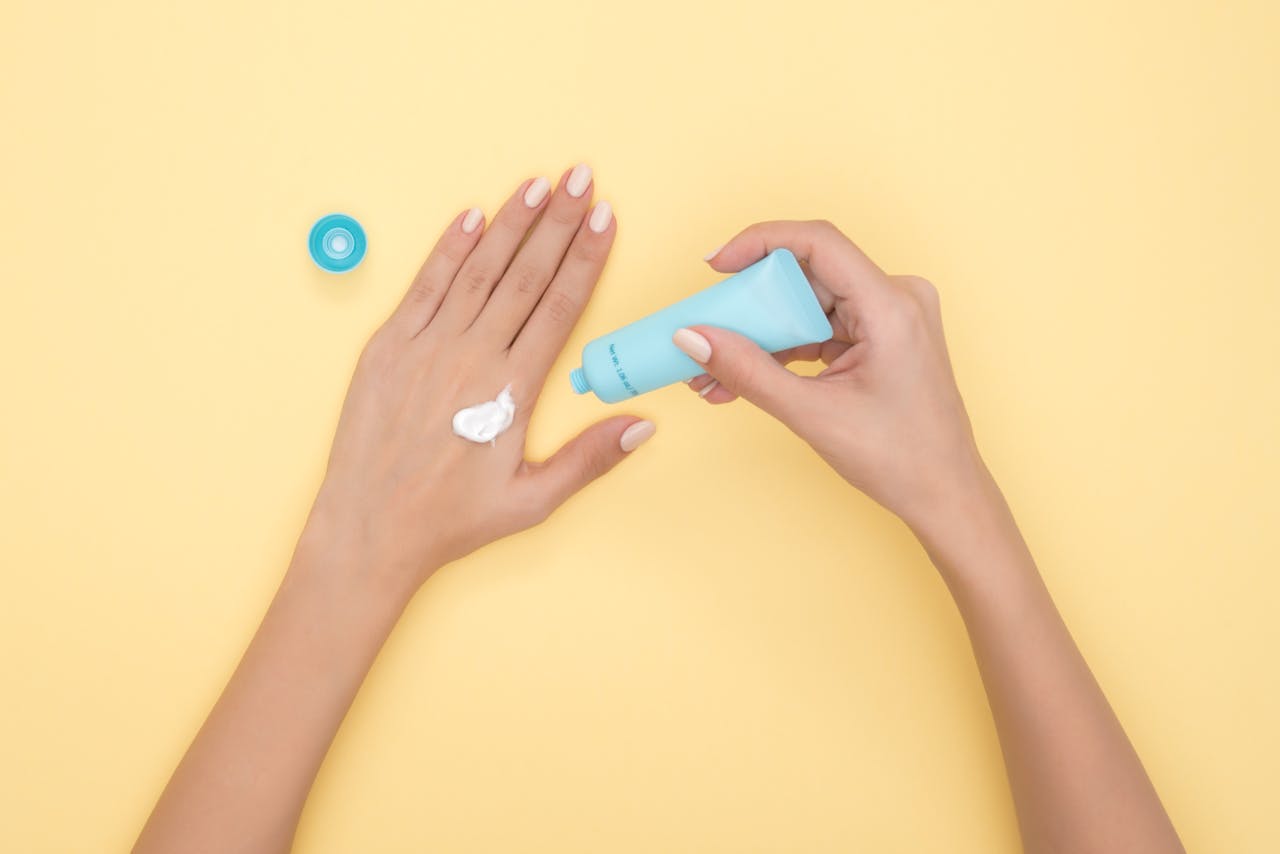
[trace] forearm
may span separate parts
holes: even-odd
[[[314,536],[305,535],[286,576],[233,677],[171,779],[135,847],[136,852],[238,851],[243,853],[288,851],[305,798],[331,741],[380,648],[403,608],[404,598],[372,587]]]
[[[1062,620],[997,487],[989,477],[982,477],[956,506],[955,518],[918,533],[953,594],[967,629],[996,724],[1026,850],[1030,852],[1179,852],[1183,849],[1134,750]]]

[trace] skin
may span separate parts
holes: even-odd
[[[887,276],[830,222],[817,222],[762,222],[741,232],[709,259],[718,272],[736,272],[778,247],[790,248],[799,259],[832,324],[832,340],[771,356],[731,331],[702,326],[677,333],[676,343],[709,372],[689,382],[714,406],[742,397],[782,421],[848,481],[904,520],[926,549],[953,596],[968,631],[998,732],[1026,852],[1180,852],[1184,850],[1138,757],[1057,611],[997,484],[981,458],[948,358],[937,288],[919,276]],[[821,359],[828,366],[815,378],[798,377],[782,366],[795,359]]]
[[[401,303],[361,354],[340,419],[327,473],[280,588],[234,675],[166,787],[136,845],[135,852],[287,852],[310,786],[354,696],[408,601],[437,569],[496,539],[532,526],[654,434],[653,424],[624,414],[598,422],[543,462],[525,460],[525,436],[531,412],[550,369],[599,278],[617,229],[607,210],[590,212],[590,172],[579,166],[546,199],[526,180],[487,227],[467,233],[461,213],[440,238]],[[1059,616],[1002,497],[979,455],[948,361],[936,291],[920,278],[887,276],[828,222],[751,225],[716,253],[711,265],[720,272],[738,271],[780,245],[796,252],[832,322],[832,341],[771,356],[729,331],[703,326],[678,332],[674,341],[708,369],[690,384],[715,406],[742,397],[780,419],[846,479],[903,519],[917,535],[952,592],[969,631],[1000,737],[1027,852],[1174,852],[1183,850],[1141,765]],[[495,397],[508,382],[517,403],[516,423],[491,446],[468,443],[449,430],[454,411]],[[799,378],[782,365],[799,358],[822,358],[829,367],[817,378]]]

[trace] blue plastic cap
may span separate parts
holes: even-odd
[[[316,265],[327,272],[342,273],[352,270],[362,262],[367,249],[367,239],[362,226],[353,218],[345,214],[336,213],[323,216],[312,226],[308,241],[308,251]]]
[[[580,367],[572,370],[570,374],[570,382],[575,392],[579,394],[584,394],[592,390],[588,382],[583,369]]]

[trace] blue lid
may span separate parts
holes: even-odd
[[[308,240],[308,250],[313,261],[324,271],[338,273],[350,271],[360,264],[366,254],[367,244],[365,232],[355,219],[345,214],[333,213],[322,217],[312,226]]]

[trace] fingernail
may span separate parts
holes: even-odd
[[[656,431],[656,426],[652,421],[642,420],[631,425],[621,434],[619,444],[622,451],[629,453],[652,437]]]
[[[690,329],[682,328],[674,333],[672,341],[678,348],[695,361],[704,365],[711,357],[711,345],[705,337]]]
[[[474,207],[467,212],[462,221],[461,226],[463,232],[469,234],[474,232],[480,223],[483,217],[483,212],[479,207]]]
[[[538,206],[546,196],[550,189],[550,183],[548,179],[544,177],[539,177],[530,184],[524,195],[524,202],[528,207],[533,208]]]
[[[721,244],[703,257],[703,261],[709,261],[712,259],[723,249],[725,244]]]
[[[598,233],[602,233],[607,230],[612,218],[612,214],[611,205],[606,201],[600,201],[594,207],[588,221],[589,226],[592,231]]]
[[[699,398],[705,398],[718,384],[718,380],[713,379],[698,392]]]
[[[566,188],[569,195],[576,198],[582,196],[591,182],[592,174],[592,168],[586,164],[580,163],[575,166],[571,172],[566,182]]]

